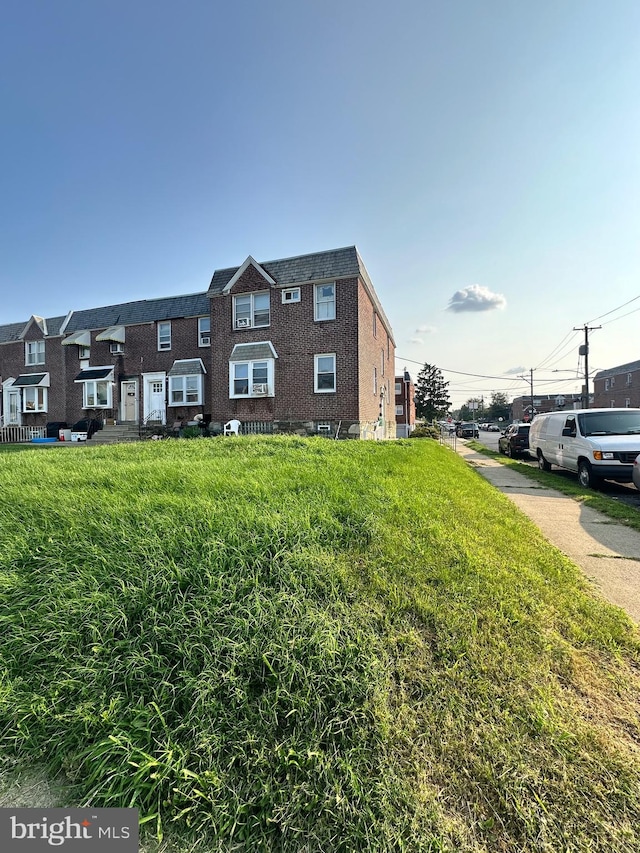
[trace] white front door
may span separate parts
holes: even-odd
[[[166,382],[165,373],[143,374],[144,380],[144,399],[143,414],[144,420],[151,420],[158,421],[164,425],[166,422],[166,401],[165,394]]]
[[[125,421],[138,421],[138,383],[136,379],[121,382],[121,411],[120,418]]]
[[[19,389],[12,389],[14,379],[8,379],[3,384],[3,405],[4,425],[12,424],[13,425],[21,425],[21,393]]]

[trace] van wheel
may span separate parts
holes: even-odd
[[[538,457],[537,455],[538,462],[538,466],[540,470],[550,472],[552,467],[550,463],[546,460],[541,451],[538,451]]]
[[[596,488],[598,480],[593,474],[591,466],[589,462],[585,460],[580,460],[578,467],[578,478],[580,485],[586,488]]]

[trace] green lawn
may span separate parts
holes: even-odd
[[[146,443],[66,452],[13,453],[0,465],[0,742],[6,766],[43,766],[51,778],[64,773],[68,805],[137,806],[148,821],[144,829],[186,851],[197,838],[205,851],[328,853],[594,851],[613,853],[640,850],[640,636],[621,612],[592,596],[578,570],[545,542],[534,526],[462,460],[433,441],[356,442],[259,437]]]

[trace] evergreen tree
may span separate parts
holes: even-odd
[[[488,409],[488,413],[490,420],[497,421],[501,419],[507,422],[510,418],[510,407],[507,395],[501,392],[492,392],[491,397],[491,403]]]
[[[449,411],[450,401],[448,390],[448,382],[444,381],[440,369],[425,362],[424,367],[418,375],[415,385],[415,398],[416,416],[427,421],[445,417]]]

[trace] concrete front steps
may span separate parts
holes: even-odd
[[[105,425],[102,430],[99,430],[94,433],[91,439],[87,441],[87,445],[91,446],[111,444],[126,442],[138,441],[140,437],[139,434],[139,428],[137,422],[125,422],[115,425]]]

